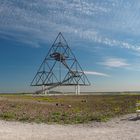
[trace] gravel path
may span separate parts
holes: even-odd
[[[89,124],[75,125],[57,125],[37,124],[24,123],[16,122],[12,122],[0,121],[0,140],[140,140],[140,119],[136,119],[136,114],[129,114],[131,115],[127,115],[120,118],[116,118],[106,123],[102,123],[94,122]]]

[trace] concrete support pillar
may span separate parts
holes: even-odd
[[[49,94],[49,88],[48,90],[47,85],[45,89],[45,94]]]
[[[76,95],[80,95],[80,85],[76,85],[75,87],[75,91]]]
[[[45,89],[44,91],[45,87],[44,84],[43,86],[42,84],[42,94],[45,94]]]
[[[42,94],[48,94],[49,93],[49,89],[48,91],[47,86],[43,85],[42,88]]]
[[[45,86],[44,91],[44,92],[45,95],[49,94],[49,90],[47,86]]]

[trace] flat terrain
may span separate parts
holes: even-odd
[[[121,118],[114,118],[107,122],[94,122],[87,124],[66,125],[52,125],[44,124],[28,123],[14,122],[0,121],[0,140],[139,140],[140,138],[140,132],[139,134],[140,128],[140,120],[135,119],[136,115],[137,114],[128,114],[130,115],[126,115],[119,117]]]
[[[103,95],[86,95],[76,96],[72,95],[66,96],[63,95],[59,96],[46,96],[26,95],[0,95],[0,119],[14,121],[30,122],[55,124],[53,123],[62,124],[72,124],[87,123],[91,121],[101,122],[105,122],[114,117],[116,117],[127,114],[134,113],[136,109],[136,102],[140,102],[140,95]]]

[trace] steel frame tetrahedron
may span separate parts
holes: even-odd
[[[38,70],[36,74],[31,83],[31,86],[45,86],[49,87],[47,88],[48,90],[54,88],[58,86],[62,86],[81,85],[90,85],[90,83],[88,79],[77,60],[75,56],[71,50],[61,32],[60,32],[56,38],[53,44]]]

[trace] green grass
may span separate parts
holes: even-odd
[[[52,123],[67,124],[86,123],[92,121],[105,122],[109,120],[110,118],[126,114],[135,112],[136,108],[136,102],[140,102],[140,95],[107,95],[92,95],[70,96],[48,96],[46,97],[42,96],[20,95],[0,95],[0,118],[6,120],[13,120],[30,122],[45,123]]]
[[[140,105],[136,107],[136,110],[140,110]],[[140,104],[140,99],[139,101],[138,99],[136,103]]]

